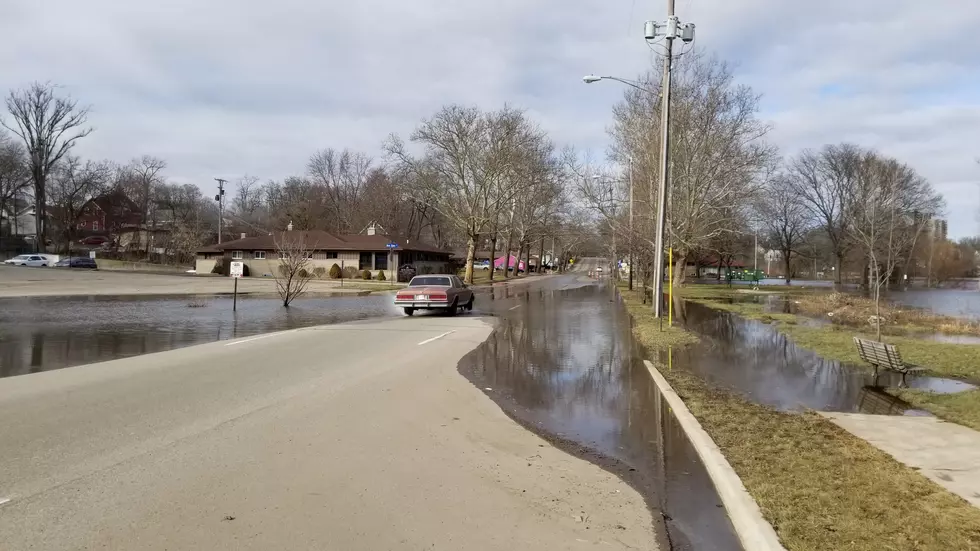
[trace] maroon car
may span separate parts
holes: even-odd
[[[104,236],[90,236],[79,240],[79,243],[86,245],[94,246],[98,246],[103,245],[109,242],[109,238]]]
[[[397,292],[394,302],[395,306],[402,307],[407,316],[412,316],[416,310],[427,310],[436,309],[443,310],[450,315],[454,315],[460,308],[473,310],[474,294],[456,275],[423,275],[412,278],[407,287]]]

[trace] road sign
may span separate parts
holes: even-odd
[[[386,245],[386,247],[389,249],[393,249],[398,248],[398,244],[393,242],[391,242]]]
[[[244,264],[240,261],[234,261],[230,263],[230,268],[229,275],[235,278],[239,278],[243,276],[243,270]]]

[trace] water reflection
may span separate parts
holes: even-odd
[[[887,294],[887,298],[896,302],[910,306],[930,310],[936,313],[949,316],[975,320],[980,320],[980,291],[974,289],[926,289],[894,290]]]
[[[632,343],[629,317],[613,292],[597,285],[578,289],[531,293],[523,297],[522,308],[507,311],[493,335],[459,364],[461,372],[499,404],[510,415],[571,452],[585,457],[617,473],[640,490],[654,508],[664,512],[667,531],[675,549],[740,549],[706,472],[661,398]]]
[[[277,299],[239,298],[238,312],[232,312],[230,297],[193,298],[155,297],[126,298],[97,297],[11,299],[0,301],[0,378],[162,351],[202,343],[306,326],[364,319],[372,317],[400,315],[388,296],[311,298],[298,301],[286,310]]]
[[[877,381],[867,371],[829,360],[796,345],[769,325],[696,303],[681,301],[674,309],[681,323],[701,336],[703,343],[674,353],[673,363],[698,374],[716,386],[737,391],[755,402],[784,410],[858,411],[864,388],[875,385],[898,386],[902,376],[889,372],[880,373]],[[908,384],[912,388],[948,393],[974,388],[965,382],[931,377],[908,377]]]

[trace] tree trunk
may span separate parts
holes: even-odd
[[[526,254],[525,271],[525,275],[530,276],[530,269],[531,249],[531,245],[530,240],[526,246]]]
[[[538,274],[543,274],[543,264],[545,241],[543,235],[540,239],[540,244],[538,264],[536,269]]]
[[[45,232],[46,210],[45,206],[46,202],[46,182],[43,174],[39,169],[34,171],[35,189],[35,243],[36,253],[45,253]]]
[[[717,268],[716,280],[720,282],[721,278],[722,277],[721,272],[723,268],[723,262],[720,256],[719,258]]]
[[[839,288],[842,286],[842,280],[843,276],[842,271],[843,259],[843,255],[838,252],[835,256],[835,265],[836,269],[835,280],[835,286]]]
[[[468,239],[468,243],[467,256],[464,280],[467,284],[473,284],[473,266],[474,262],[477,239],[475,235],[471,234]]]
[[[490,253],[489,280],[492,283],[494,280],[494,275],[495,269],[494,262],[495,258],[497,241],[498,237],[495,231],[490,241],[491,243]]]
[[[783,250],[783,254],[785,269],[785,282],[786,286],[791,285],[791,258],[792,250]]]
[[[686,264],[686,254],[678,253],[675,259],[674,273],[673,284],[679,287],[684,285],[685,281],[686,272],[685,268]],[[664,274],[654,274],[654,278],[658,276],[662,278]]]
[[[512,240],[512,236],[511,232],[508,232],[507,242],[505,252],[504,277],[506,280],[509,276],[510,263],[511,255]]]

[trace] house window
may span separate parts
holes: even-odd
[[[267,257],[265,251],[254,251],[253,256],[254,259],[259,260],[263,260]]]
[[[388,270],[388,253],[375,253],[374,264],[374,270]]]
[[[279,259],[282,260],[288,260],[290,255],[289,254],[288,252],[279,252]]]
[[[338,257],[338,253],[336,252],[329,252],[329,251],[324,253],[326,259],[337,259]]]
[[[98,221],[93,221],[92,224],[92,231],[99,231],[99,225]]]
[[[232,254],[232,259],[235,260],[242,260],[243,258],[243,251],[233,251]]]
[[[359,256],[359,270],[368,270],[372,269],[373,257],[374,253],[370,252],[361,252]]]

